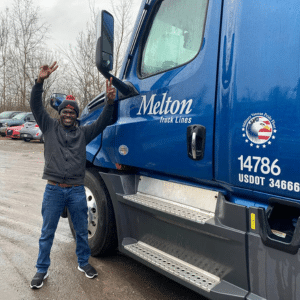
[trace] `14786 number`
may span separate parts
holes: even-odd
[[[277,166],[278,159],[276,159],[271,163],[270,159],[268,157],[248,156],[244,159],[244,155],[241,155],[238,159],[240,162],[240,170],[242,171],[247,168],[249,172],[253,172],[256,173],[259,171],[263,174],[267,175],[267,174],[271,173],[272,175],[276,176],[280,175],[281,171],[281,169],[278,164]]]

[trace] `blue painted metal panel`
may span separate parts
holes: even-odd
[[[89,162],[93,162],[95,156],[98,151],[101,147],[102,143],[102,134],[100,134],[86,146],[86,157]],[[100,108],[94,111],[89,114],[84,114],[79,120],[80,127],[81,126],[85,126],[91,124],[95,121],[96,121],[103,109],[103,107]]]
[[[115,164],[116,163],[115,156],[115,138],[114,140],[115,135],[115,131],[116,127],[114,126],[109,126],[103,131],[102,138],[102,146],[101,151],[98,152],[94,160],[93,164],[96,166],[112,169],[116,169]]]
[[[114,140],[115,146],[115,158],[117,163],[141,168],[188,178],[197,178],[201,180],[213,180],[213,167],[212,163],[213,153],[213,138],[215,97],[220,18],[222,4],[218,1],[209,1],[203,47],[196,58],[185,65],[173,69],[166,72],[142,79],[137,76],[137,69],[139,56],[138,49],[135,49],[132,65],[125,79],[131,82],[139,92],[139,96],[119,101],[118,118],[116,125],[115,137],[107,137]],[[200,161],[195,161],[188,158],[186,137],[187,127],[193,124],[203,124],[207,129],[205,153],[204,159]],[[192,99],[192,112],[188,114],[181,113],[153,114],[149,113],[150,108],[144,106],[153,98],[153,107],[158,107],[160,101],[160,109],[165,110],[167,98],[172,102]],[[125,155],[120,150],[125,145],[129,152]],[[188,119],[187,123],[183,123],[181,118]]]
[[[275,195],[299,199],[300,167],[299,156],[300,150],[300,135],[299,131],[300,123],[300,41],[299,37],[300,19],[300,13],[298,1],[264,0],[266,1],[225,1],[222,30],[219,75],[218,103],[216,117],[216,142],[215,161],[216,179],[234,186],[242,187]]]
[[[86,147],[86,158],[89,162],[93,162],[95,156],[97,152],[100,148],[102,143],[102,134],[100,134],[100,135],[90,142]]]
[[[115,126],[108,126],[103,133],[103,143],[102,140],[102,135],[99,136],[90,143],[87,147],[87,159],[91,162],[96,166],[115,169],[115,162],[116,164],[115,155],[115,151],[114,147],[115,143],[114,141],[115,131]],[[134,26],[133,33],[130,40],[128,48],[125,55],[124,54],[125,59],[120,71],[120,78],[122,78],[127,62],[126,60],[128,56],[133,43],[134,38],[138,28],[141,16],[143,12],[143,9],[147,0],[143,0],[141,3],[140,9]],[[118,97],[118,91],[117,94],[116,100]],[[101,148],[102,144],[104,146]]]

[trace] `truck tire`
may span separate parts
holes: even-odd
[[[88,207],[88,238],[92,256],[100,256],[106,255],[115,250],[117,246],[117,238],[115,218],[112,203],[109,194],[103,181],[98,173],[94,168],[86,170],[85,182],[84,182]],[[75,232],[70,215],[68,212],[68,220],[73,237],[75,238]]]

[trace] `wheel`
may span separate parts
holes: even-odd
[[[30,139],[24,139],[25,142],[30,142]]]
[[[112,203],[108,192],[102,179],[95,169],[90,169],[86,170],[85,183],[84,182],[85,188],[88,207],[88,238],[92,256],[96,256],[105,255],[117,248],[117,238],[115,218]],[[75,238],[75,232],[70,215],[68,212],[68,218],[71,231]]]

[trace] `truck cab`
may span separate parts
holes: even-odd
[[[299,37],[300,19],[300,7],[295,0],[282,1],[144,0],[142,4],[119,77],[111,75],[113,56],[113,16],[104,10],[98,23],[99,33],[97,42],[96,63],[99,70],[106,78],[113,77],[113,84],[118,90],[113,119],[105,131],[87,146],[86,192],[89,209],[89,239],[93,256],[108,253],[114,248],[210,299],[267,299],[271,300],[300,299],[297,281],[299,271],[300,215],[299,193],[300,189],[299,137],[297,132],[300,108],[300,41]],[[99,95],[85,108],[80,121],[83,126],[95,120],[104,107],[104,95]],[[293,120],[293,126],[287,126]]]

